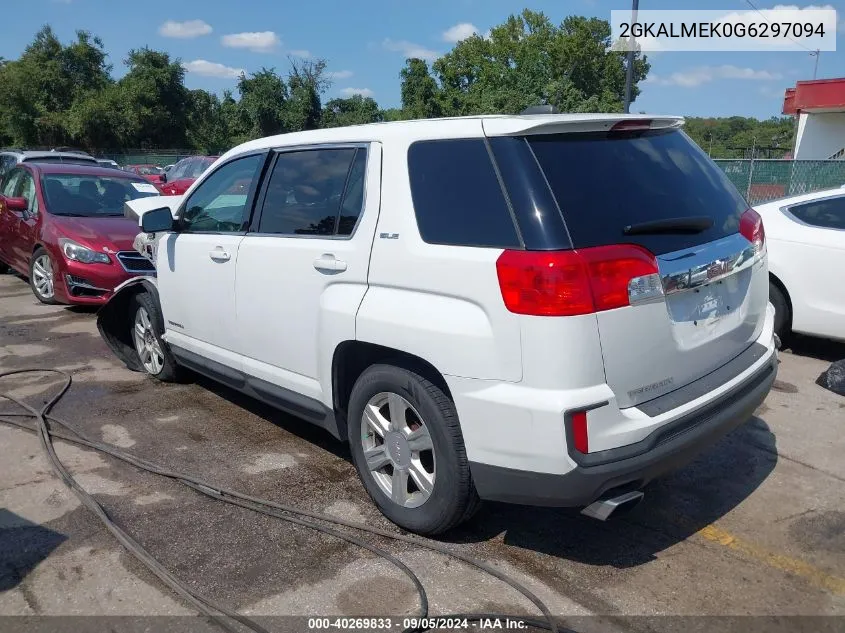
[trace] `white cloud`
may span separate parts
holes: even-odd
[[[345,79],[349,78],[353,76],[353,72],[349,70],[342,70],[338,71],[330,71],[326,73],[326,77],[332,80]]]
[[[160,26],[158,31],[160,35],[164,37],[188,39],[210,34],[213,30],[211,26],[202,20],[189,20],[182,22],[168,20]]]
[[[780,73],[728,65],[720,66],[700,66],[673,73],[667,77],[651,74],[646,79],[646,83],[661,85],[691,88],[720,79],[765,80],[775,80],[783,78]]]
[[[442,35],[442,39],[447,42],[456,43],[473,35],[479,33],[479,29],[472,23],[459,23],[444,31]]]
[[[241,33],[224,35],[221,39],[222,45],[231,48],[244,48],[256,52],[269,52],[277,48],[281,43],[280,39],[273,31],[266,31],[262,32],[245,32]]]
[[[232,79],[238,78],[245,72],[244,69],[229,67],[222,64],[199,59],[188,62],[182,64],[187,72],[205,76]]]
[[[778,88],[771,86],[760,86],[759,93],[763,96],[770,99],[783,100],[786,91],[782,88]]]
[[[350,97],[357,94],[366,97],[373,97],[375,93],[371,89],[367,88],[355,88],[350,87],[339,90],[340,94],[344,95],[346,97]]]
[[[387,38],[382,43],[383,47],[390,51],[402,53],[405,58],[418,58],[431,61],[435,59],[440,55],[437,52],[420,45],[404,40],[394,40]]]
[[[292,56],[304,59],[308,59],[312,57],[310,51],[303,49],[294,49],[287,52]]]

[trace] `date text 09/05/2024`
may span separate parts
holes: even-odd
[[[476,621],[465,618],[432,618],[403,618],[402,623],[403,629],[426,630],[464,630],[471,629],[481,631],[508,630],[522,630],[528,628],[528,623],[518,618],[500,618],[496,617],[482,618]],[[389,630],[393,628],[394,623],[392,618],[367,617],[344,617],[340,618],[308,618],[308,630],[324,630],[337,629],[360,630]]]

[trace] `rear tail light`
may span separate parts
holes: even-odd
[[[754,245],[755,255],[762,253],[765,247],[765,233],[762,219],[757,212],[749,207],[742,215],[740,219],[740,233]]]
[[[570,422],[572,431],[573,443],[575,449],[582,454],[587,454],[589,451],[589,447],[587,425],[587,411],[577,411],[571,415]]]
[[[497,272],[501,293],[507,309],[513,313],[540,316],[569,316],[585,314],[627,306],[632,302],[663,294],[656,259],[648,250],[635,245],[611,245],[577,250],[544,252],[505,250],[497,260]]]

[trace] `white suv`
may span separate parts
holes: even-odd
[[[168,381],[184,366],[318,425],[351,446],[354,463],[369,494],[388,519],[409,530],[426,534],[441,533],[472,515],[480,499],[579,507],[598,519],[638,502],[645,484],[747,419],[765,398],[777,368],[762,222],[713,163],[682,131],[679,117],[579,115],[488,116],[390,123],[300,132],[247,142],[224,154],[184,195],[129,203],[144,228],[137,247],[154,259],[158,279],[131,279],[99,314],[99,329],[127,366]]]

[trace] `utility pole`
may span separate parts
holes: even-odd
[[[635,51],[635,40],[632,35],[629,44],[629,49],[627,53],[627,63],[624,102],[624,112],[629,114],[632,92],[633,70]],[[636,22],[639,0],[632,0],[632,24]]]
[[[813,79],[814,81],[817,77],[818,65],[819,65],[820,51],[821,50],[817,49],[815,51],[810,53],[810,55],[815,57],[815,61]]]

